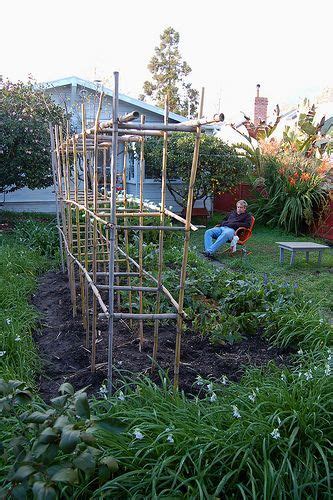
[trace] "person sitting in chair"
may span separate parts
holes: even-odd
[[[241,227],[250,228],[252,220],[251,219],[251,214],[247,210],[248,203],[244,200],[239,200],[236,205],[236,210],[232,211],[221,223],[214,227],[205,231],[204,240],[204,246],[205,248],[204,255],[209,258],[214,258],[213,255],[222,245],[228,241],[231,241],[234,236],[237,229]]]

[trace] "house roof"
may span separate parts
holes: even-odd
[[[46,82],[44,84],[44,88],[54,88],[69,85],[79,85],[86,88],[90,89],[96,92],[97,91],[96,84],[90,81],[79,78],[74,76],[64,78]],[[156,106],[134,98],[128,96],[124,94],[119,94],[119,99],[124,102],[151,112],[164,116],[164,110]],[[176,113],[169,112],[169,118],[176,121],[181,122],[188,119]],[[113,97],[113,91],[108,88],[103,86],[103,92],[107,95]]]

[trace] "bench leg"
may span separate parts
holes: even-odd
[[[293,265],[295,260],[295,255],[296,253],[297,252],[293,251],[291,253],[290,261],[290,265]]]
[[[284,261],[284,248],[281,248],[280,246],[280,263],[281,265]]]
[[[318,255],[318,265],[322,264],[321,263],[322,255],[323,251],[321,250],[319,250]]]
[[[309,263],[309,252],[306,252],[306,262]]]

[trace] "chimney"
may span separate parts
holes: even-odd
[[[257,94],[255,98],[254,109],[254,125],[257,126],[259,125],[262,120],[266,123],[267,115],[268,99],[265,97],[261,97],[259,96],[260,84],[257,84]]]

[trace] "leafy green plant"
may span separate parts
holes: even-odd
[[[110,453],[104,453],[93,434],[99,428],[108,433],[117,433],[125,431],[125,427],[121,420],[104,415],[97,417],[92,415],[87,395],[82,389],[76,393],[70,384],[64,382],[59,389],[60,395],[51,400],[51,406],[31,404],[27,411],[19,414],[18,409],[22,403],[32,402],[31,390],[21,382],[0,380],[0,412],[3,418],[12,413],[16,414],[21,424],[20,433],[3,447],[3,452],[9,456],[14,456],[12,468],[7,477],[7,494],[14,498],[20,498],[32,495],[36,498],[57,498],[61,495],[71,496],[74,487],[89,483],[89,487],[100,485],[111,478],[118,470],[118,463]]]
[[[49,223],[40,222],[33,220],[28,220],[17,223],[16,228],[16,235],[19,242],[25,245],[32,250],[36,251],[40,254],[53,259],[59,255],[59,235],[55,224],[53,221]]]

